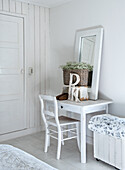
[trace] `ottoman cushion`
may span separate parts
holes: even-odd
[[[97,132],[106,135],[104,134],[117,138],[125,138],[125,118],[121,118],[114,116],[113,116],[109,114],[102,114],[104,115],[100,115],[94,116],[92,117],[89,122],[88,127],[91,131]]]

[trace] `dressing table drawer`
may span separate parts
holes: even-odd
[[[62,104],[60,106],[59,104],[59,109],[64,110],[66,110],[65,106]]]
[[[82,110],[81,107],[80,107],[76,105],[73,105],[69,104],[71,105],[64,103],[65,104],[61,103],[58,103],[58,108],[61,110],[69,111],[70,112],[79,113],[80,114]]]

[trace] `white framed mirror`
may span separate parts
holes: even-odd
[[[98,98],[99,79],[100,72],[101,56],[102,49],[103,35],[103,27],[101,26],[95,26],[97,27],[92,27],[76,31],[75,46],[74,58],[76,62],[84,62],[93,66],[93,71],[91,72],[89,72],[88,87],[89,98],[93,100],[97,100]]]

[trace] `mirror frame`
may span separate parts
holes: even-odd
[[[96,36],[95,46],[94,57],[93,73],[92,80],[92,84],[90,88],[88,86],[89,99],[96,100],[98,99],[98,95],[99,81],[100,70],[101,58],[102,47],[103,39],[103,30],[104,30],[102,26],[94,26],[96,27],[91,27],[80,30],[77,30],[76,33],[75,42],[75,46],[74,59],[76,62],[80,62],[79,59],[80,52],[81,38],[84,37],[92,36]]]

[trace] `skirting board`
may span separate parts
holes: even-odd
[[[0,135],[0,142],[2,142],[8,140],[9,140],[23,136],[24,136],[35,133],[42,131],[44,131],[43,127],[41,125],[40,127],[27,129],[24,130],[11,133],[8,134]],[[87,136],[87,143],[93,145],[93,138],[89,136]]]
[[[35,133],[42,131],[43,131],[43,129],[41,125],[40,127],[38,127],[26,129],[19,131],[14,132],[2,135],[0,135],[0,142],[1,142],[12,139],[19,137],[24,136]]]

